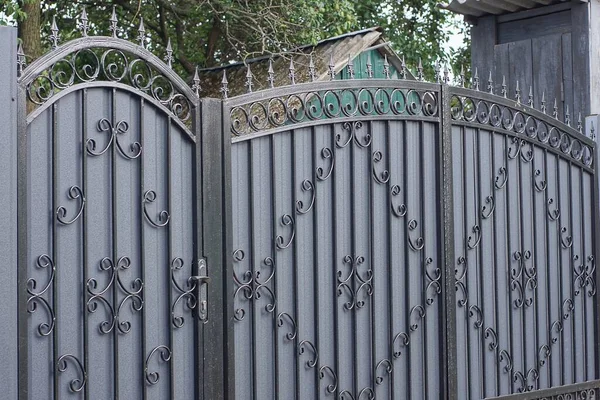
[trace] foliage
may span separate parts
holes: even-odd
[[[406,56],[407,63],[416,65],[421,56],[428,77],[433,78],[433,66],[436,60],[465,62],[468,45],[453,55],[444,50],[449,37],[449,29],[457,29],[454,17],[437,6],[437,0],[263,0],[125,0],[103,1],[88,0],[77,3],[63,0],[24,0],[40,4],[42,11],[41,24],[43,28],[42,39],[50,36],[49,28],[52,16],[56,16],[63,42],[76,35],[77,19],[82,7],[86,7],[93,34],[108,35],[109,17],[115,4],[123,37],[136,40],[139,22],[142,17],[148,36],[147,47],[157,54],[164,54],[168,39],[171,38],[176,62],[175,68],[180,72],[191,74],[195,66],[206,67],[224,64],[231,61],[250,58],[265,54],[287,51],[299,45],[315,43],[321,39],[373,26],[380,26],[396,51]],[[0,20],[27,24],[20,2],[13,0],[0,0]],[[43,40],[45,47],[50,43]]]

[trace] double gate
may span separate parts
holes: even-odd
[[[164,64],[141,45],[116,38],[116,24],[113,38],[84,36],[62,45],[29,66],[14,46],[14,31],[4,28],[0,42],[13,50],[17,63],[5,63],[16,106],[2,110],[10,127],[3,150],[17,166],[2,173],[3,184],[16,187],[3,209],[17,209],[17,218],[7,218],[5,260],[12,260],[0,290],[7,305],[1,336],[18,347],[4,349],[6,393],[10,398],[299,399],[479,399],[506,396],[516,399],[590,399],[598,396],[598,322],[596,284],[597,214],[596,144],[570,123],[558,121],[542,100],[538,112],[535,99],[509,98],[478,90],[419,81],[380,79],[313,82],[292,85],[228,99],[225,78],[222,100],[199,98],[200,82],[194,78],[191,89],[170,69],[171,53]]]

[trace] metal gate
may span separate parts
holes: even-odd
[[[548,107],[544,99],[524,98],[517,85],[514,98],[503,84],[501,96],[493,95],[493,81],[484,93],[476,74],[472,89],[448,86],[447,74],[427,84],[419,67],[416,80],[376,79],[317,82],[313,62],[308,66],[311,82],[296,84],[295,68],[290,68],[291,85],[227,99],[228,81],[223,76],[223,99],[201,99],[197,76],[189,87],[171,70],[172,52],[168,46],[166,64],[146,50],[142,28],[138,45],[118,38],[117,18],[110,18],[112,37],[89,37],[87,19],[81,18],[82,37],[59,46],[57,28],[52,29],[53,50],[27,67],[24,53],[15,51],[15,30],[0,27],[0,48],[12,53],[18,62],[0,60],[0,112],[9,134],[0,136],[0,170],[3,228],[0,233],[3,274],[0,287],[1,386],[7,398],[30,399],[340,399],[593,399],[599,393],[597,258],[598,198],[595,138],[585,137],[581,121],[558,121],[558,106]],[[248,70],[246,87],[252,92],[252,74]],[[352,79],[355,67],[349,63],[346,74]]]
[[[420,82],[372,79],[295,84],[294,69],[290,67],[291,86],[236,97],[225,102],[232,135],[233,259],[237,399],[364,399],[479,399],[559,387],[514,398],[588,399],[597,396],[598,352],[595,271],[597,198],[594,173],[595,143],[582,134],[581,118],[577,130],[557,119],[557,107],[549,117],[544,99],[536,111],[533,97],[523,100],[517,86],[515,99],[508,99],[506,86],[502,97],[480,91],[477,77],[473,89]],[[353,77],[353,64],[349,64],[347,76]]]

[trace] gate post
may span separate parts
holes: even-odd
[[[0,296],[0,359],[0,374],[2,382],[2,399],[17,399],[18,383],[18,330],[17,275],[17,121],[17,29],[12,27],[0,27],[0,54],[4,55],[0,60],[0,119],[2,127],[0,131],[0,218],[2,229],[0,229]]]
[[[443,305],[442,336],[443,360],[446,373],[444,381],[444,390],[443,399],[454,400],[458,399],[457,386],[456,321],[455,292],[455,273],[453,195],[452,169],[453,165],[452,144],[452,137],[451,100],[450,87],[446,84],[441,84],[441,91],[440,111],[441,119],[441,132],[438,153],[441,169],[438,169],[438,173],[440,200],[440,208],[442,215],[437,218],[443,226],[443,238],[442,247],[444,266],[442,270],[444,289]]]
[[[211,280],[208,286],[208,322],[204,324],[203,343],[204,367],[203,379],[204,385],[204,400],[234,400],[233,305],[232,239],[231,166],[231,140],[229,130],[228,115],[224,112],[223,101],[215,99],[202,99],[201,104],[201,135],[200,139],[202,154],[202,196],[203,210],[202,214],[203,248],[207,264],[208,274]]]

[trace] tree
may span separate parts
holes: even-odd
[[[88,0],[76,3],[63,0],[25,0],[19,3],[12,0],[0,0],[0,17],[4,13],[4,21],[16,21],[19,25],[19,34],[28,57],[36,58],[41,54],[42,46],[48,45],[49,28],[52,17],[56,15],[64,41],[76,33],[77,19],[82,7],[86,7],[93,33],[107,35],[112,7],[116,6],[122,37],[135,40],[138,35],[137,29],[142,18],[148,35],[147,48],[158,54],[164,54],[167,43],[171,38],[175,59],[175,68],[181,73],[192,74],[196,66],[209,67],[266,54],[288,51],[299,45],[310,44],[331,36],[374,26],[381,26],[393,47],[414,65],[422,57],[429,78],[433,76],[433,65],[436,60],[450,61],[451,56],[444,47],[448,40],[448,29],[456,25],[450,14],[436,6],[438,0],[367,0],[358,2],[351,0],[139,0],[134,2],[126,0],[102,1]]]

